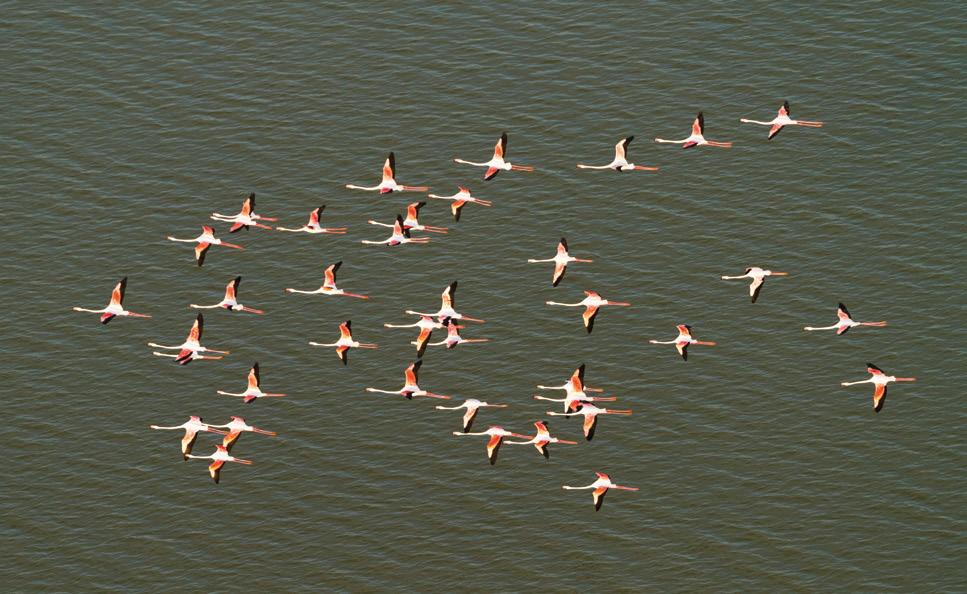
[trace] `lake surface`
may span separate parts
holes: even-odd
[[[2,42],[4,282],[4,465],[0,575],[5,589],[21,591],[345,591],[956,592],[965,592],[964,288],[964,4],[955,3],[671,3],[412,4],[214,3],[7,4]],[[550,418],[553,434],[582,443],[554,448],[547,462],[530,447],[505,446],[495,468],[486,462],[484,437],[453,437],[461,413],[434,410],[435,402],[366,393],[364,387],[398,388],[415,333],[381,326],[412,321],[402,310],[436,308],[443,287],[459,279],[458,310],[488,320],[463,332],[493,342],[426,354],[420,382],[428,390],[512,405],[480,412],[474,430],[497,424],[524,434],[552,408],[532,399],[535,384],[560,384],[583,361],[589,385],[602,387],[634,416],[602,418],[593,442],[581,440],[579,419]],[[428,244],[386,249],[357,243],[389,235],[366,220],[389,221],[418,195],[353,192],[344,183],[376,184],[382,160],[395,150],[399,181],[449,195],[465,184],[494,207],[467,206],[456,224],[443,201],[430,201],[420,219],[452,230]],[[252,190],[262,213],[295,227],[324,202],[324,224],[349,227],[347,236],[294,235],[255,229],[231,236],[245,251],[213,248],[203,269],[193,266],[191,246],[167,242],[164,236],[194,237],[211,212],[233,213]],[[255,461],[253,466],[230,465],[213,485],[202,461],[181,462],[176,432],[150,431],[148,424],[177,425],[193,413],[219,424],[235,413],[280,437],[244,435],[232,453]],[[205,344],[233,351],[226,359],[179,366],[151,355],[145,342],[178,343],[192,322],[190,303],[215,303],[235,275],[242,275],[241,300],[267,315],[207,311]],[[118,319],[105,327],[70,306],[103,307],[117,278],[130,277],[125,305],[154,319]],[[452,157],[483,161],[506,129],[511,161],[538,167],[482,182],[482,170],[452,163]],[[883,411],[872,412],[869,386],[840,387],[842,381],[864,379],[867,360],[917,383],[893,385]],[[544,300],[579,302],[586,288],[634,305],[603,310],[589,336],[577,310],[544,306]],[[658,174],[579,171],[574,163],[606,164],[618,139],[631,133],[631,160],[662,167]],[[339,260],[341,287],[373,296],[369,301],[283,294],[283,287],[315,288],[326,265]],[[380,343],[378,351],[353,351],[349,367],[307,341],[334,342],[338,323],[351,317],[356,340]],[[826,122],[822,129],[790,128],[768,142],[765,127],[738,123],[740,116],[768,121],[786,98],[795,117]],[[735,142],[731,150],[653,144],[653,137],[684,138],[697,110],[705,111],[707,138]],[[527,265],[526,258],[550,258],[562,234],[575,255],[596,261],[572,266],[558,288],[550,286],[551,264]],[[265,389],[290,396],[246,405],[215,390],[242,391],[248,367],[258,360]],[[719,280],[752,264],[792,273],[767,282],[756,305],[749,303],[745,282]],[[693,349],[687,362],[647,339],[672,339],[678,322],[719,346]],[[889,327],[807,334],[802,325],[832,325],[839,300],[860,320],[888,320]],[[640,492],[612,492],[596,514],[589,493],[559,488],[591,483],[597,469]],[[201,435],[195,453],[208,455],[216,436]]]

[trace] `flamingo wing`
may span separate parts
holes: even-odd
[[[552,287],[557,287],[561,280],[562,280],[567,268],[566,264],[560,262],[556,262],[554,271],[552,279]]]
[[[492,435],[487,445],[488,458],[491,465],[495,465],[497,460],[497,456],[499,449],[502,444],[503,436],[499,435]]]
[[[496,167],[490,166],[486,171],[484,177],[484,181],[488,181],[497,175],[501,170]]]
[[[346,340],[352,340],[351,325],[351,320],[346,320],[345,322],[339,325],[340,334],[340,338]]]
[[[837,314],[838,318],[842,321],[852,321],[851,315],[844,304],[840,302],[838,305]]]
[[[497,159],[501,159],[505,158],[508,138],[507,133],[503,132],[500,138],[496,144],[494,150],[493,158]]]
[[[260,384],[260,373],[259,366],[258,362],[255,362],[250,370],[247,380],[248,384],[248,388],[254,390],[259,388]]]
[[[208,469],[211,477],[216,484],[218,484],[220,479],[220,471],[224,464],[224,460],[215,460],[209,465]]]
[[[241,431],[232,431],[223,438],[222,446],[229,452],[238,439],[241,434]]]
[[[791,110],[787,99],[779,109],[777,114],[780,116],[784,116],[791,117]]]
[[[116,284],[112,291],[110,302],[111,305],[121,306],[122,305],[126,289],[127,277],[124,277]]]
[[[324,287],[336,289],[336,273],[341,265],[342,265],[342,261],[338,261],[325,269],[324,276]]]
[[[587,305],[585,310],[582,316],[584,324],[587,330],[588,334],[592,333],[594,322],[599,310],[599,306]]]
[[[677,342],[675,345],[678,352],[683,359],[687,361],[687,350],[690,343],[684,342]]]
[[[463,431],[464,433],[468,432],[471,427],[476,416],[479,410],[477,407],[469,407],[463,416]]]
[[[755,303],[761,290],[762,286],[764,283],[764,277],[755,277],[752,281],[749,287],[750,298],[752,303]]]
[[[212,244],[205,242],[199,242],[194,249],[197,266],[201,267],[203,265],[206,255]]]
[[[321,206],[317,208],[310,212],[308,226],[313,227],[319,225],[320,223],[321,216],[325,208],[325,205],[321,205]]]
[[[418,356],[421,357],[425,351],[427,343],[430,338],[432,334],[432,328],[422,328],[416,340],[416,345]]]
[[[594,503],[595,511],[599,511],[602,505],[605,495],[608,491],[608,487],[597,487],[592,493]]]
[[[886,375],[883,371],[875,365],[871,363],[867,363],[868,369],[867,367],[867,372],[875,376],[878,375]]]
[[[183,456],[186,461],[188,460],[188,454],[191,454],[193,446],[197,438],[198,431],[193,429],[186,429],[185,434],[181,441],[181,449]]]
[[[583,431],[587,441],[591,441],[594,436],[598,420],[597,415],[589,414],[585,416],[583,423]]]
[[[456,200],[451,203],[451,211],[453,215],[456,222],[459,222],[462,209],[466,202],[462,200]]]
[[[237,276],[228,283],[226,287],[225,295],[224,297],[226,301],[235,301],[236,299],[238,287],[241,280],[241,276]]]
[[[693,122],[692,127],[692,135],[704,135],[704,119],[703,112],[700,111]]]
[[[255,194],[253,191],[243,202],[241,213],[242,215],[249,216],[254,212],[255,204]]]
[[[203,314],[198,313],[187,337],[188,341],[193,341],[198,342],[202,339],[204,324]]]
[[[875,412],[879,412],[882,408],[884,404],[887,391],[887,386],[884,384],[876,385],[873,396],[873,407]]]
[[[382,182],[385,183],[394,181],[395,175],[395,156],[393,152],[390,152],[383,166],[382,173]]]
[[[620,140],[615,146],[615,160],[626,160],[626,156],[628,147],[634,138],[633,135]]]

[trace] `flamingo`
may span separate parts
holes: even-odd
[[[465,326],[459,326],[454,320],[447,320],[443,323],[448,329],[448,333],[445,340],[434,343],[427,343],[431,346],[441,346],[445,345],[447,349],[451,349],[461,344],[478,343],[487,342],[491,339],[486,338],[470,339],[466,339],[460,336],[459,330]],[[417,346],[419,348],[418,342],[414,342]]]
[[[367,187],[349,184],[345,186],[346,188],[370,191],[379,191],[381,194],[390,193],[394,191],[411,191],[426,192],[429,188],[426,186],[408,186],[400,185],[395,181],[396,169],[394,152],[390,152],[383,166],[381,183],[377,186]]]
[[[172,355],[155,352],[153,354],[157,356],[175,358],[175,362],[181,365],[185,365],[196,359],[222,359],[222,356],[212,356],[202,355],[202,353],[212,352],[222,355],[230,354],[230,351],[225,351],[210,349],[200,345],[200,341],[202,337],[204,321],[203,320],[203,315],[199,313],[189,332],[185,342],[180,345],[172,346],[167,346],[149,342],[148,346],[161,349],[177,350],[181,351],[176,355]]]
[[[480,408],[487,407],[505,408],[509,405],[503,404],[492,404],[476,399],[471,398],[465,400],[462,404],[452,407],[447,407],[438,405],[434,407],[439,410],[452,410],[467,409],[463,416],[462,425],[464,433],[468,432],[472,425],[477,415]]]
[[[507,441],[506,444],[521,445],[532,444],[545,459],[549,459],[548,445],[554,443],[576,445],[578,442],[559,439],[550,435],[546,421],[538,421],[533,423],[537,429],[537,434],[527,441]]]
[[[261,216],[254,213],[255,205],[255,194],[253,191],[243,202],[242,209],[237,215],[224,215],[217,213],[212,213],[211,219],[224,222],[229,222],[233,223],[228,233],[234,233],[243,228],[247,230],[251,226],[271,230],[272,226],[264,225],[255,221],[262,220],[274,222],[279,219]]]
[[[294,228],[276,227],[276,231],[291,232],[303,232],[313,234],[346,234],[346,228],[323,228],[320,223],[321,216],[326,206],[323,204],[310,212],[307,224],[299,228]]]
[[[611,402],[618,400],[614,397],[591,397],[586,394],[586,391],[595,392],[602,392],[603,390],[595,388],[585,387],[583,380],[586,365],[582,364],[572,375],[566,383],[561,386],[548,386],[538,385],[538,389],[551,390],[565,390],[566,394],[565,399],[559,399],[549,398],[538,395],[533,395],[534,399],[554,402],[560,402],[564,403],[564,411],[569,412],[575,410],[582,404],[588,402],[606,401]]]
[[[704,138],[704,117],[702,112],[699,112],[692,125],[692,131],[690,136],[685,139],[679,140],[668,140],[656,138],[654,142],[661,143],[666,143],[683,144],[683,149],[687,149],[696,146],[706,145],[715,147],[732,148],[732,142],[725,142],[709,141]]]
[[[223,440],[222,444],[229,452],[238,439],[242,432],[251,432],[271,436],[276,436],[277,432],[264,430],[247,424],[244,418],[240,416],[232,416],[229,423],[222,425],[210,425],[211,427],[226,428],[230,430]]]
[[[237,302],[237,293],[239,285],[241,281],[241,276],[237,276],[227,284],[223,299],[219,303],[212,305],[202,305],[190,304],[189,307],[199,309],[223,308],[232,311],[238,311],[259,314],[264,314],[264,310],[261,310],[247,307]]]
[[[790,118],[790,109],[788,101],[784,101],[782,106],[779,109],[777,115],[773,120],[767,121],[760,121],[743,118],[739,118],[741,123],[751,123],[761,125],[771,126],[767,138],[771,140],[776,135],[787,125],[797,125],[807,127],[817,128],[822,127],[823,122],[814,121],[796,120]]]
[[[597,416],[603,414],[614,414],[627,416],[632,414],[632,410],[621,410],[601,408],[589,403],[582,403],[581,408],[574,411],[561,413],[547,411],[547,414],[553,416],[563,416],[567,417],[574,416],[584,416],[583,427],[583,431],[587,441],[591,441],[594,436],[597,424]]]
[[[599,478],[590,485],[580,487],[568,486],[561,486],[566,490],[572,490],[595,489],[592,493],[595,511],[600,510],[605,494],[611,489],[634,491],[638,491],[639,488],[630,487],[618,485],[613,483],[607,474],[599,472],[594,472]]]
[[[417,327],[421,329],[417,339],[410,344],[415,344],[418,358],[422,357],[433,330],[437,329],[441,329],[445,327],[443,323],[438,321],[434,321],[431,317],[424,315],[415,323],[411,324],[399,325],[384,323],[384,327],[391,328],[402,328]]]
[[[683,359],[687,361],[687,350],[690,344],[705,346],[714,346],[718,343],[710,341],[697,341],[690,335],[691,325],[681,324],[676,326],[680,334],[673,341],[665,341],[649,340],[649,343],[662,345],[667,344],[674,344],[677,350]]]
[[[350,293],[338,288],[336,284],[336,274],[343,262],[339,261],[325,268],[324,275],[324,283],[320,288],[310,291],[291,288],[286,288],[284,292],[291,293],[312,294],[339,295],[363,299],[368,299],[369,297],[365,295]]]
[[[917,380],[915,378],[888,376],[882,370],[872,363],[867,363],[867,372],[871,374],[870,379],[852,382],[842,382],[841,386],[848,386],[866,383],[874,383],[873,404],[874,411],[878,413],[883,407],[887,391],[887,384],[894,382],[912,382]]]
[[[123,277],[113,288],[109,303],[104,309],[92,309],[77,307],[72,307],[73,311],[96,313],[102,314],[100,317],[100,322],[106,325],[117,316],[125,316],[143,318],[151,318],[150,315],[131,312],[124,309],[122,305],[126,289],[127,277]]]
[[[841,301],[838,305],[837,314],[839,321],[833,325],[825,327],[814,327],[808,326],[803,329],[809,331],[836,329],[838,335],[845,334],[850,328],[858,326],[866,326],[883,327],[887,326],[887,321],[869,322],[857,322],[852,319],[845,305]]]
[[[210,226],[202,226],[203,233],[194,239],[181,239],[168,236],[167,239],[171,241],[178,242],[197,243],[195,250],[195,257],[198,267],[202,266],[208,251],[213,244],[240,250],[245,249],[241,246],[223,241],[221,239],[214,237],[214,228]]]
[[[455,320],[484,323],[484,320],[469,317],[459,313],[454,310],[455,294],[457,287],[457,281],[453,281],[442,293],[441,298],[441,307],[439,311],[435,313],[428,313],[416,312],[412,310],[406,310],[405,313],[412,315],[435,317],[442,322],[448,317]]]
[[[336,351],[337,355],[344,365],[348,365],[348,352],[350,348],[376,349],[379,345],[368,343],[362,343],[353,340],[351,329],[351,321],[347,320],[339,325],[340,334],[340,338],[337,342],[328,344],[309,341],[309,344],[314,346],[329,347],[336,347]]]
[[[588,335],[592,332],[595,319],[598,313],[600,307],[609,305],[622,306],[630,306],[630,303],[626,302],[610,301],[602,298],[597,292],[591,291],[584,291],[586,298],[577,303],[570,304],[551,301],[546,301],[546,304],[570,307],[586,307],[582,316]]]
[[[720,276],[724,280],[728,280],[748,278],[752,279],[749,289],[750,298],[752,303],[755,303],[757,299],[766,276],[788,276],[788,272],[778,272],[769,270],[765,270],[759,267],[748,267],[742,275],[736,276]]]
[[[618,142],[615,146],[615,155],[614,159],[610,164],[599,166],[593,166],[581,164],[577,164],[577,168],[586,169],[595,169],[599,170],[610,169],[618,172],[639,170],[650,171],[658,171],[659,167],[649,167],[637,165],[628,162],[626,158],[628,147],[633,140],[635,136],[629,136]]]
[[[407,207],[407,215],[403,222],[403,229],[409,231],[420,231],[444,234],[448,233],[448,228],[429,226],[421,224],[418,219],[419,210],[427,203],[424,201],[410,203]],[[387,227],[394,227],[394,225],[379,222],[372,220],[368,220],[369,224]]]
[[[450,399],[450,396],[437,394],[424,390],[418,386],[418,373],[422,364],[422,360],[417,360],[409,365],[404,371],[405,381],[403,388],[393,391],[378,389],[369,387],[365,389],[367,392],[403,395],[406,399],[411,399],[415,396],[420,396],[441,399]]]
[[[378,245],[383,245],[394,246],[411,243],[416,244],[423,244],[428,243],[431,239],[424,237],[411,237],[410,231],[404,226],[402,216],[397,215],[394,225],[384,225],[393,227],[393,233],[387,240],[377,241],[362,240],[361,244]]]
[[[247,387],[245,391],[241,393],[234,393],[218,390],[218,394],[227,396],[242,397],[245,404],[249,404],[259,398],[268,397],[283,397],[287,395],[283,393],[267,393],[262,391],[260,387],[260,372],[259,363],[255,362],[249,372],[247,379]]]
[[[485,435],[490,436],[487,446],[487,454],[491,465],[495,465],[497,460],[497,455],[504,437],[517,437],[529,440],[530,436],[523,435],[504,430],[501,426],[492,426],[485,431],[473,433],[465,432],[453,432],[453,435],[460,436],[478,436]]]
[[[480,204],[481,206],[488,207],[492,206],[492,201],[478,198],[472,196],[471,191],[467,188],[462,186],[458,186],[458,192],[450,196],[444,196],[433,194],[428,194],[427,198],[447,200],[451,202],[451,211],[455,221],[459,221],[463,207],[468,203]]]
[[[248,465],[253,463],[249,460],[241,459],[230,455],[227,447],[221,444],[217,444],[215,452],[207,456],[188,455],[187,458],[200,459],[211,459],[212,461],[208,468],[213,481],[218,485],[220,478],[220,472],[225,462],[233,462]]]
[[[594,260],[576,258],[569,255],[566,238],[562,237],[557,247],[556,253],[554,257],[549,259],[527,259],[528,263],[533,263],[554,262],[555,266],[552,278],[552,286],[556,288],[565,274],[568,263],[573,262],[590,263]]]
[[[200,416],[190,416],[187,422],[180,425],[174,426],[166,426],[150,425],[150,429],[161,430],[184,430],[185,434],[181,441],[181,449],[185,461],[187,461],[199,432],[209,432],[221,435],[227,435],[227,432],[216,429],[214,425],[204,423]]]
[[[485,181],[493,178],[502,170],[513,170],[530,172],[534,172],[534,167],[528,166],[514,165],[504,160],[507,149],[507,133],[504,131],[495,146],[492,158],[486,162],[475,162],[454,158],[453,161],[457,163],[466,164],[481,167],[487,167],[484,177]]]

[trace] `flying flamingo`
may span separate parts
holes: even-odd
[[[237,215],[224,215],[217,213],[211,214],[211,219],[224,222],[229,222],[233,223],[228,233],[234,233],[243,228],[247,230],[251,226],[271,230],[272,226],[264,225],[255,221],[262,220],[274,222],[279,219],[261,216],[254,213],[255,205],[255,194],[253,191],[243,202],[242,209]]]
[[[783,105],[779,109],[776,117],[770,121],[758,121],[744,118],[740,118],[740,122],[771,126],[768,136],[770,140],[782,130],[784,126],[791,125],[797,125],[816,128],[822,127],[823,122],[814,121],[796,120],[790,118],[790,109],[788,101],[784,101]]]
[[[757,299],[766,276],[788,276],[788,272],[778,272],[764,269],[757,267],[748,267],[742,275],[736,276],[720,276],[724,280],[728,280],[748,278],[752,279],[749,289],[750,298],[752,303],[755,303]]]
[[[230,455],[227,447],[221,444],[217,444],[215,452],[207,456],[188,455],[187,458],[200,459],[211,459],[212,463],[208,467],[210,475],[216,484],[220,482],[220,472],[225,462],[232,462],[250,465],[253,463],[249,460],[241,459]]]
[[[630,306],[630,303],[625,302],[611,301],[602,298],[597,292],[591,291],[584,291],[586,298],[577,303],[570,304],[551,301],[546,301],[546,304],[570,307],[586,307],[582,317],[588,334],[592,333],[595,318],[597,315],[600,307],[609,305],[622,306]]]
[[[522,445],[531,444],[547,459],[549,459],[549,452],[547,447],[549,444],[556,443],[576,445],[578,442],[559,439],[550,435],[546,421],[538,421],[534,423],[538,433],[527,441],[518,442],[516,441],[507,441],[506,444]]]
[[[339,325],[340,335],[340,339],[334,343],[321,343],[309,341],[309,344],[314,346],[329,347],[336,347],[336,351],[337,355],[344,365],[348,365],[348,352],[350,348],[356,348],[375,349],[379,347],[375,344],[367,343],[362,343],[353,340],[351,329],[351,321],[347,320]]]
[[[457,287],[457,281],[453,281],[442,293],[441,298],[441,307],[439,311],[435,313],[425,313],[408,310],[405,313],[412,315],[435,317],[442,322],[447,318],[464,321],[483,323],[485,320],[468,317],[459,313],[454,310],[455,294]]]
[[[450,396],[437,394],[424,390],[418,386],[418,373],[422,364],[422,360],[418,360],[409,365],[404,371],[405,381],[403,388],[393,391],[371,388],[366,388],[367,392],[403,395],[406,399],[411,399],[415,396],[419,396],[443,399],[450,399]]]
[[[237,276],[227,284],[224,297],[219,303],[212,305],[203,305],[189,304],[191,308],[205,309],[222,308],[234,311],[238,311],[259,314],[264,314],[264,310],[261,310],[247,307],[237,302],[237,293],[239,285],[241,281],[241,276]]]
[[[127,277],[123,277],[113,288],[109,303],[104,309],[90,309],[78,307],[72,307],[73,311],[96,313],[102,314],[100,317],[100,322],[106,325],[117,316],[126,316],[142,318],[150,318],[150,315],[131,312],[124,309],[122,305],[126,289]]]
[[[384,327],[391,328],[403,328],[416,327],[420,328],[420,332],[416,340],[410,343],[416,345],[418,358],[422,357],[434,329],[441,329],[445,327],[443,323],[438,321],[434,321],[431,317],[424,315],[416,323],[410,324],[400,325],[384,323]]]
[[[466,433],[471,427],[480,408],[487,407],[495,407],[504,408],[509,405],[503,404],[492,404],[471,398],[465,400],[462,404],[452,407],[448,407],[437,405],[435,408],[439,410],[453,410],[466,409],[463,419],[463,432]]]
[[[217,390],[218,394],[227,396],[242,397],[244,403],[249,404],[258,398],[267,397],[283,397],[287,395],[283,393],[267,393],[262,391],[260,387],[260,370],[258,362],[255,362],[249,372],[247,379],[247,387],[245,391],[241,393],[233,393]]]
[[[443,196],[432,194],[428,194],[427,198],[439,199],[451,201],[451,210],[455,221],[459,221],[463,207],[468,203],[474,203],[486,207],[492,207],[492,201],[478,198],[472,196],[471,191],[467,188],[462,186],[458,186],[458,192],[450,196]]]
[[[333,234],[346,234],[346,228],[323,228],[320,223],[321,216],[326,206],[323,204],[310,212],[307,224],[299,228],[294,228],[276,227],[276,231],[293,232],[303,232],[313,234],[322,234],[326,233]]]
[[[448,233],[448,228],[429,226],[421,224],[418,219],[419,210],[426,205],[425,201],[410,203],[407,207],[407,213],[406,217],[403,221],[403,229],[409,231],[420,231],[445,234]],[[387,227],[394,227],[394,225],[379,222],[372,220],[368,220],[369,224]]]
[[[596,481],[589,485],[580,487],[568,486],[562,486],[563,489],[570,490],[594,489],[592,494],[594,503],[595,511],[600,510],[605,495],[609,489],[613,489],[633,491],[640,489],[631,487],[617,485],[613,483],[607,474],[599,472],[594,473],[599,477]]]
[[[157,356],[168,357],[173,357],[178,364],[185,365],[196,359],[221,359],[224,357],[218,356],[208,356],[200,354],[208,352],[217,353],[221,355],[226,355],[231,353],[228,351],[224,351],[209,349],[200,345],[200,341],[202,337],[204,323],[202,314],[199,313],[189,332],[185,342],[180,345],[172,346],[167,346],[149,342],[148,346],[161,349],[177,350],[181,351],[176,355],[172,355],[155,352],[153,354]]]
[[[555,266],[552,278],[552,286],[556,287],[562,279],[566,271],[567,266],[569,262],[590,263],[594,261],[590,259],[581,259],[570,256],[568,252],[568,247],[566,238],[562,237],[557,247],[556,255],[552,258],[548,259],[528,259],[529,263],[555,262]]]
[[[586,366],[583,362],[572,374],[568,381],[560,386],[550,386],[538,385],[537,388],[547,390],[565,390],[569,392],[578,392],[582,391],[593,392],[603,392],[603,389],[597,388],[592,388],[585,385],[584,380]]]
[[[699,112],[692,125],[692,131],[690,136],[682,140],[668,140],[656,138],[654,142],[663,143],[683,144],[683,149],[687,149],[696,146],[706,145],[715,147],[732,148],[732,142],[725,142],[709,141],[704,138],[704,117],[702,112]]]
[[[411,191],[426,192],[429,188],[426,186],[408,186],[400,185],[395,181],[396,169],[394,152],[390,152],[383,166],[381,183],[377,186],[367,187],[349,184],[345,188],[372,191],[379,191],[381,194],[390,193],[394,191]]]
[[[251,432],[271,436],[277,436],[276,432],[264,430],[247,424],[244,418],[240,416],[232,416],[230,422],[224,425],[210,425],[211,427],[226,428],[230,430],[223,440],[222,444],[229,452],[238,439],[242,432]]]
[[[865,383],[873,383],[875,387],[873,395],[873,405],[874,411],[878,413],[883,407],[887,391],[887,384],[893,382],[911,382],[916,381],[916,378],[912,378],[888,376],[879,368],[871,363],[867,363],[867,372],[871,374],[870,379],[852,382],[842,382],[841,386],[848,386]]]
[[[150,429],[161,430],[184,430],[185,434],[181,441],[181,449],[185,461],[187,461],[199,432],[209,432],[221,435],[227,435],[227,432],[215,429],[213,425],[204,423],[200,416],[190,416],[189,420],[182,424],[177,426],[166,426],[150,425]]]
[[[487,431],[473,433],[465,432],[453,432],[453,435],[462,436],[476,436],[485,435],[490,436],[487,446],[487,454],[491,465],[495,465],[497,460],[497,455],[504,437],[516,437],[526,439],[531,437],[507,431],[498,426],[491,426]]]
[[[837,315],[839,320],[836,324],[825,327],[812,327],[810,326],[804,327],[804,330],[809,331],[837,329],[837,335],[845,334],[850,328],[858,326],[866,326],[883,327],[887,325],[887,321],[869,322],[857,322],[852,319],[846,307],[843,303],[838,303]]]
[[[219,245],[240,250],[245,249],[241,246],[223,241],[214,236],[214,228],[210,226],[202,226],[203,231],[201,235],[193,239],[180,239],[168,236],[167,240],[178,242],[197,243],[195,250],[195,257],[198,267],[202,266],[204,262],[206,254],[212,245]]]
[[[687,361],[687,350],[690,344],[705,346],[714,346],[718,343],[710,341],[697,341],[690,335],[691,325],[681,324],[677,326],[679,334],[673,341],[665,341],[649,340],[649,343],[662,345],[667,344],[674,344],[677,350],[683,359]]]
[[[565,390],[566,394],[565,399],[557,399],[534,395],[534,399],[555,402],[560,402],[564,403],[564,411],[569,412],[575,410],[582,404],[587,402],[610,401],[616,401],[616,397],[591,397],[586,394],[586,391],[595,392],[602,392],[603,390],[596,388],[585,387],[583,379],[586,365],[582,364],[572,375],[566,383],[561,386],[548,386],[538,385],[538,389],[551,390]]]
[[[427,343],[431,346],[446,346],[447,349],[451,349],[460,344],[489,342],[490,338],[466,339],[460,336],[459,330],[465,326],[459,326],[453,319],[444,321],[444,325],[448,328],[448,333],[445,340],[434,343]],[[418,342],[414,342],[418,346]]]
[[[394,246],[411,243],[416,244],[423,244],[428,243],[431,239],[424,237],[411,237],[410,231],[404,227],[402,216],[397,215],[394,225],[385,225],[393,228],[393,233],[387,240],[377,241],[362,240],[361,244],[378,245],[383,245]]]
[[[573,416],[584,416],[583,427],[583,431],[587,441],[591,441],[594,436],[597,424],[597,419],[598,415],[605,414],[632,415],[632,410],[620,410],[601,408],[589,403],[582,403],[581,408],[575,411],[560,413],[547,411],[547,415],[568,417]]]
[[[336,273],[343,263],[341,260],[325,268],[324,276],[324,283],[320,288],[311,291],[286,288],[285,292],[291,293],[312,294],[339,295],[363,299],[368,299],[369,297],[365,295],[350,293],[338,288],[336,284]]]
[[[635,136],[629,136],[618,142],[615,146],[615,156],[613,161],[609,165],[595,166],[577,164],[577,168],[586,169],[596,169],[598,170],[611,169],[617,172],[640,170],[651,171],[658,171],[659,167],[649,167],[637,165],[628,162],[626,158],[628,147],[633,140]]]
[[[504,160],[507,149],[507,133],[504,131],[495,146],[492,158],[487,162],[475,162],[454,158],[454,162],[481,167],[487,167],[484,177],[485,181],[493,178],[502,170],[514,170],[530,172],[534,172],[534,167],[526,166],[514,165]]]

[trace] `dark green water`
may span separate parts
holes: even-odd
[[[965,590],[964,359],[963,74],[965,9],[958,3],[750,3],[423,5],[208,2],[107,5],[7,3],[2,41],[4,261],[4,463],[0,579],[8,591],[406,591],[961,592]],[[497,467],[487,465],[483,438],[455,438],[460,414],[433,410],[433,403],[365,393],[364,387],[396,388],[412,355],[411,332],[381,326],[408,321],[402,310],[436,307],[443,286],[459,278],[458,309],[489,321],[465,332],[493,342],[427,354],[420,383],[433,391],[512,404],[478,416],[477,431],[491,423],[524,433],[551,408],[531,399],[536,383],[561,383],[577,364],[587,362],[589,383],[604,388],[635,416],[603,418],[593,443],[558,447],[547,462],[529,448],[504,447]],[[444,195],[466,184],[495,207],[468,207],[455,225],[442,201],[424,208],[424,224],[451,226],[451,233],[424,246],[383,249],[357,243],[387,235],[365,220],[390,220],[414,195],[351,192],[343,183],[375,184],[382,158],[396,150],[400,183],[428,184]],[[202,269],[193,266],[190,247],[165,241],[165,236],[193,237],[212,211],[234,212],[248,191],[258,192],[260,211],[294,227],[323,202],[328,225],[350,227],[347,236],[303,236],[256,230],[234,236],[245,252],[214,248]],[[256,464],[227,468],[216,487],[201,462],[182,463],[176,435],[147,428],[180,423],[192,413],[222,423],[233,413],[281,434],[276,439],[245,435],[233,451]],[[187,303],[215,303],[229,278],[241,274],[243,303],[267,310],[266,316],[209,312],[205,343],[233,351],[227,359],[181,367],[152,356],[144,342],[179,342],[194,317]],[[482,170],[452,164],[452,156],[483,161],[502,130],[510,132],[510,160],[539,168],[482,182]],[[613,143],[634,133],[633,161],[662,167],[657,175],[577,171],[575,162],[607,163]],[[892,387],[885,409],[874,415],[867,386],[841,388],[838,382],[865,378],[866,361],[919,382]],[[117,278],[130,276],[126,306],[152,320],[119,319],[105,327],[70,306],[101,307]],[[324,266],[341,258],[340,285],[373,296],[370,301],[285,295],[282,287],[318,287]],[[579,301],[585,288],[634,305],[603,311],[589,337],[576,310],[544,306],[544,300]],[[593,264],[573,266],[559,288],[549,286],[550,266],[527,265],[525,259],[550,257],[560,235]],[[766,128],[738,123],[738,118],[770,119],[784,98],[798,117],[827,122],[821,130],[793,128],[766,142]],[[735,148],[682,150],[649,139],[683,137],[698,109],[705,110],[708,138],[735,142]],[[801,326],[833,324],[837,301],[845,301],[858,319],[889,320],[888,329],[856,329],[845,336],[802,332]],[[253,359],[261,362],[264,387],[290,396],[247,406],[214,392],[240,390]],[[587,492],[562,492],[561,484],[589,484],[596,469],[642,491],[612,493],[597,514]],[[349,367],[306,341],[331,342],[348,317],[358,339],[381,349],[355,352]],[[719,347],[694,350],[687,364],[647,338],[669,339],[682,321]],[[791,278],[770,280],[753,306],[742,284],[718,280],[749,265],[791,271]],[[555,435],[580,438],[578,420],[551,419]],[[201,436],[196,453],[208,454],[214,436]]]

